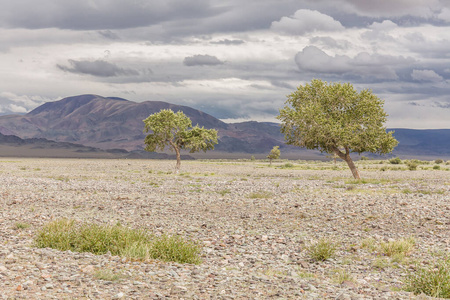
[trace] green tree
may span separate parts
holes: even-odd
[[[330,154],[334,153],[340,158],[346,161],[355,179],[360,179],[359,173],[350,156],[352,152],[358,153],[369,152],[383,154],[391,152],[398,142],[392,135],[394,131],[386,132],[385,124],[387,115],[383,108],[384,101],[379,98],[369,90],[365,89],[358,93],[350,83],[329,83],[314,79],[310,84],[300,85],[295,92],[289,95],[286,101],[287,106],[281,109],[278,118],[282,122],[281,130],[285,135],[287,144],[313,149],[317,149]]]
[[[279,146],[274,146],[267,157],[270,161],[270,165],[272,164],[272,160],[274,159],[278,159],[280,157],[280,153]]]
[[[181,159],[180,150],[189,150],[191,153],[210,150],[214,149],[214,145],[218,143],[217,129],[207,129],[198,126],[192,127],[192,122],[183,112],[179,111],[175,114],[172,110],[168,109],[151,115],[143,121],[145,124],[144,133],[152,132],[145,137],[146,151],[154,152],[158,149],[163,151],[167,145],[171,150],[175,151],[177,160],[176,167],[177,173],[181,165]]]

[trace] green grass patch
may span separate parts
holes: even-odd
[[[415,272],[411,272],[407,277],[405,281],[405,290],[414,293],[415,295],[422,294],[422,293],[432,297],[441,298],[450,298],[450,259],[448,258],[438,262],[436,265],[429,267],[417,267],[417,270]]]
[[[271,198],[273,197],[273,193],[268,191],[257,191],[259,192],[254,192],[248,195],[248,198],[253,199],[266,199]]]
[[[125,278],[126,277],[124,274],[120,273],[116,273],[114,272],[110,269],[97,269],[93,274],[96,279],[107,281],[118,281]]]
[[[337,247],[337,245],[331,241],[327,239],[320,239],[320,240],[314,243],[313,243],[307,247],[307,251],[309,255],[313,260],[318,261],[324,261],[330,258],[334,257]]]
[[[197,243],[187,240],[180,236],[172,236],[164,235],[157,237],[142,229],[131,229],[118,224],[113,226],[109,225],[88,224],[78,223],[73,220],[63,219],[59,219],[45,225],[37,234],[34,241],[35,247],[42,248],[48,247],[64,251],[69,250],[76,252],[89,252],[100,255],[110,252],[113,255],[121,256],[133,260],[140,260],[157,259],[165,261],[173,261],[181,263],[190,263],[197,264],[201,262],[200,257],[201,248]]]
[[[398,259],[398,255],[408,256],[412,251],[414,248],[415,244],[415,240],[412,238],[408,238],[406,239],[402,239],[394,241],[386,242],[382,242],[380,245],[380,252],[385,255],[390,257],[397,256],[397,260]]]
[[[27,223],[20,222],[16,222],[18,223],[15,223],[14,228],[15,229],[19,230],[24,229],[26,229],[30,227],[31,225]]]

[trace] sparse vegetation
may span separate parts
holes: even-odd
[[[93,224],[83,224],[77,223],[73,220],[63,219],[59,219],[45,225],[37,234],[35,241],[35,246],[41,248],[48,247],[64,251],[69,250],[77,252],[90,252],[96,254],[104,254],[109,252],[113,255],[117,255],[132,259],[142,260],[155,259],[174,261],[181,263],[200,263],[199,253],[201,248],[195,243],[187,240],[179,236],[170,236],[164,235],[160,237],[155,237],[151,235],[146,231],[142,229],[131,229],[120,225],[108,226]]]
[[[320,240],[311,244],[307,249],[307,251],[309,255],[313,260],[318,261],[324,261],[330,258],[334,257],[337,247],[335,243],[330,240],[326,239],[320,239]]]
[[[409,255],[413,249],[415,244],[415,242],[414,238],[408,238],[406,239],[402,239],[393,241],[385,242],[381,242],[380,247],[380,252],[385,255],[390,256],[398,255],[399,254],[405,256]]]
[[[409,160],[405,162],[409,170],[412,171],[417,170],[418,165],[417,161],[413,160]]]
[[[396,158],[389,159],[389,163],[392,164],[401,164],[402,162],[402,160],[398,157],[394,157]]]
[[[19,230],[22,229],[26,229],[30,227],[31,225],[27,223],[22,222],[19,222],[15,223],[15,224],[14,228]]]
[[[429,267],[417,266],[415,271],[410,273],[407,277],[405,281],[405,290],[413,293],[417,295],[422,293],[429,296],[439,298],[450,298],[450,258],[445,259],[441,260]]]
[[[118,281],[126,277],[126,276],[121,273],[114,272],[113,270],[109,269],[97,269],[93,274],[96,279],[108,281]]]
[[[273,197],[273,193],[268,191],[257,191],[259,192],[254,192],[248,195],[248,198],[253,199],[265,199]]]

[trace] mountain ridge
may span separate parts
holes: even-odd
[[[276,123],[251,121],[236,123],[226,123],[206,113],[187,106],[177,105],[160,101],[146,101],[137,103],[129,100],[117,97],[106,97],[90,94],[68,97],[57,101],[45,103],[24,115],[12,115],[0,116],[0,133],[7,135],[15,135],[23,139],[43,138],[52,141],[74,143],[105,150],[115,148],[130,151],[142,151],[144,147],[143,120],[151,114],[158,112],[162,109],[182,110],[191,120],[193,124],[219,130],[219,142],[215,151],[230,153],[267,153],[274,146],[279,145],[283,153],[291,152],[300,154],[308,150],[284,144],[284,137]],[[438,155],[450,156],[450,129],[418,130],[398,128],[394,135],[400,142],[399,146],[394,150],[393,155],[414,154]]]

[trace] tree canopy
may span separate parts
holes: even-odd
[[[279,147],[280,146],[274,146],[270,152],[267,157],[270,161],[270,165],[272,164],[272,160],[274,159],[278,159],[279,158],[281,153]]]
[[[197,125],[194,128],[190,119],[183,112],[179,111],[176,113],[169,109],[164,109],[157,113],[151,115],[143,121],[145,125],[144,132],[152,132],[146,136],[145,141],[146,146],[145,150],[153,152],[159,149],[163,151],[167,146],[176,153],[177,161],[176,169],[179,170],[181,163],[181,150],[187,150],[191,153],[210,150],[214,149],[214,145],[218,143],[217,129],[206,129]]]
[[[329,83],[315,79],[310,84],[300,85],[295,92],[289,95],[286,101],[287,106],[281,109],[278,118],[282,122],[281,130],[285,135],[287,144],[318,150],[328,153],[334,153],[347,162],[355,178],[359,178],[359,174],[350,157],[351,152],[359,153],[368,152],[383,154],[390,153],[398,143],[393,136],[393,131],[387,133],[384,124],[387,119],[387,114],[383,108],[384,101],[379,98],[369,90],[365,89],[358,93],[350,83]]]

